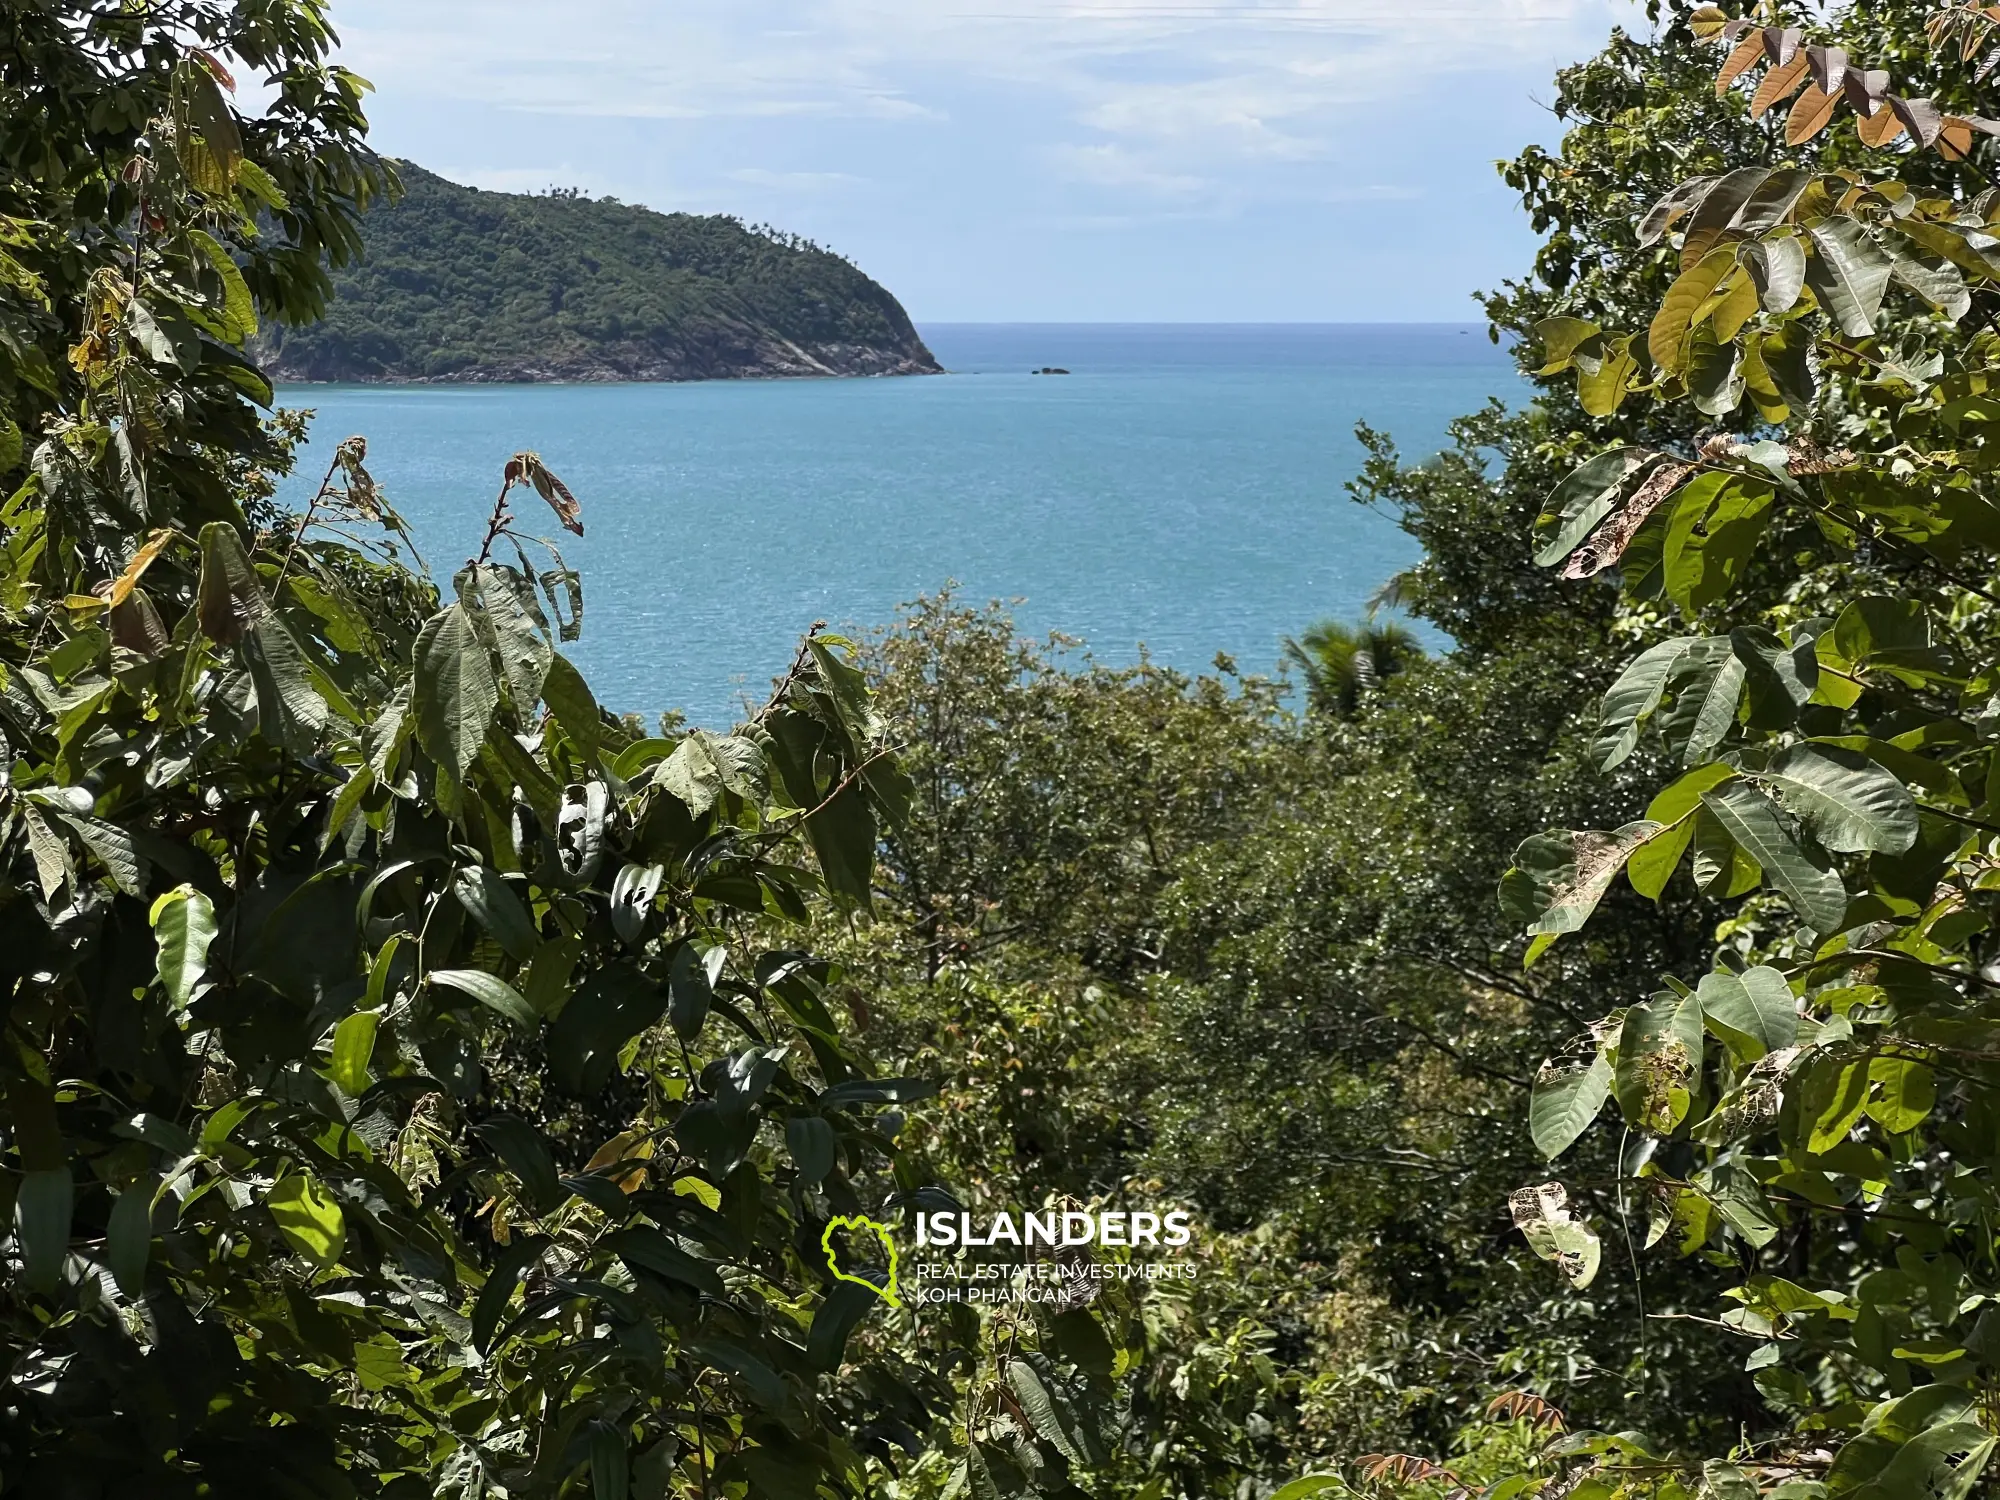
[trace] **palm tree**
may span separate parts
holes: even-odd
[[[1424,654],[1413,633],[1401,624],[1371,622],[1354,627],[1334,620],[1323,620],[1310,627],[1300,638],[1285,638],[1284,657],[1299,667],[1304,681],[1309,712],[1352,718],[1362,701],[1387,678],[1403,670]]]

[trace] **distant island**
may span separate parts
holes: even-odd
[[[320,324],[269,333],[259,355],[279,380],[382,382],[682,381],[707,379],[931,374],[942,371],[895,297],[847,260],[804,240],[729,217],[663,213],[564,190],[541,195],[505,194],[460,186],[411,164],[398,163],[404,196],[373,211],[364,222],[364,260],[335,276],[335,299]]]

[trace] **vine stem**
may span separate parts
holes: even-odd
[[[338,450],[300,521],[295,531],[281,564],[281,568],[273,587],[274,595],[283,583],[294,555],[313,519],[320,503],[325,497],[333,477],[341,461]]]
[[[512,477],[504,479],[498,495],[483,543],[473,566],[480,566],[487,562],[492,547],[509,520],[506,508],[506,502],[514,483]]]

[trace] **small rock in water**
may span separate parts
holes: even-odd
[[[1067,375],[1071,373],[1067,368],[1045,366],[1030,372],[1036,375]]]

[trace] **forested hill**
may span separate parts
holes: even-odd
[[[679,380],[716,378],[937,373],[939,368],[895,297],[849,262],[816,246],[772,237],[729,217],[658,213],[644,208],[565,194],[530,196],[469,189],[403,162],[403,197],[377,207],[365,220],[366,257],[336,278],[337,295],[326,318],[314,327],[276,332],[264,352],[268,368],[281,379],[319,381]]]

